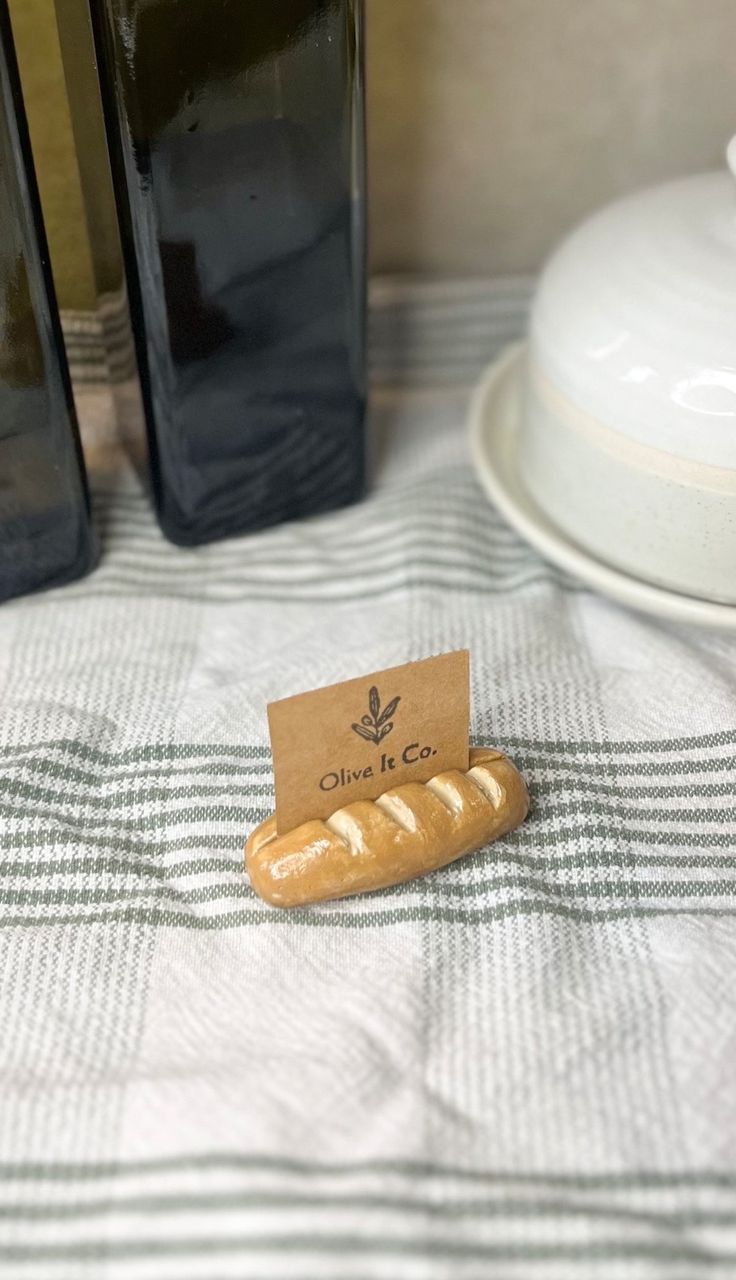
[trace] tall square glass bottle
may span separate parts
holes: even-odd
[[[52,279],[6,0],[0,0],[0,600],[44,587],[55,586],[81,575],[92,566],[95,554],[85,478],[68,371]]]
[[[365,294],[362,0],[90,0],[131,307],[135,326],[158,509],[163,530],[177,543],[192,544],[336,507],[358,498],[364,485],[364,322]]]

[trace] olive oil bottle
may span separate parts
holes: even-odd
[[[77,578],[92,566],[95,556],[87,492],[68,370],[56,303],[6,0],[0,0],[0,600]]]
[[[177,544],[195,544],[337,507],[359,498],[364,487],[365,441],[364,309],[365,297],[362,0],[89,0],[151,451],[154,488],[162,529]]]

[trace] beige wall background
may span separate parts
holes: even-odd
[[[725,143],[736,128],[736,0],[367,0],[372,269],[438,275],[533,272],[559,236],[588,211],[614,196],[648,182],[721,164]],[[65,305],[88,306],[93,293],[53,11],[53,0],[11,0],[61,298]]]
[[[583,215],[614,196],[648,182],[721,164],[726,141],[736,130],[736,0],[367,0],[371,123],[370,138],[374,258],[376,269],[440,273],[509,273],[535,270],[556,239]]]

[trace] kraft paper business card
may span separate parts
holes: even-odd
[[[274,766],[278,832],[283,833],[312,819],[327,818],[338,809],[358,800],[374,799],[391,788],[410,782],[425,782],[437,774],[452,769],[467,771],[469,765],[470,679],[468,651],[460,651],[414,662],[272,703],[268,711]]]

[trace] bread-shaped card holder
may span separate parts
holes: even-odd
[[[451,771],[440,773],[425,784],[411,783],[390,789],[373,801],[358,801],[343,807],[326,820],[313,820],[279,836],[274,815],[252,832],[246,844],[246,865],[254,892],[274,907],[289,908],[337,899],[397,885],[439,869],[516,829],[525,819],[530,805],[526,782],[511,761],[499,750],[471,748],[469,772]]]

